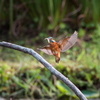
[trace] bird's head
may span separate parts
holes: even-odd
[[[46,38],[44,39],[48,41],[48,43],[52,43],[56,41],[52,39],[54,38],[51,37]]]

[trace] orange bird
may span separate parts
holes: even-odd
[[[79,34],[75,31],[70,37],[66,37],[58,42],[55,41],[55,39],[54,41],[52,37],[44,38],[47,40],[48,40],[49,45],[45,46],[44,47],[40,49],[38,47],[38,50],[40,50],[49,55],[54,55],[55,56],[55,60],[58,64],[60,60],[60,52],[64,52],[73,46],[77,40],[77,35]]]

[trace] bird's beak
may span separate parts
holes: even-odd
[[[45,38],[45,40],[48,40],[48,38]]]
[[[49,39],[50,38],[46,38],[44,39],[48,41],[49,44]]]

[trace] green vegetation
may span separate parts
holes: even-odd
[[[22,98],[29,98],[27,97],[36,98],[56,98],[54,99],[61,98],[65,98],[67,97],[72,98],[76,98],[75,94],[72,95],[72,91],[54,76],[45,68],[32,57],[29,55],[13,50],[5,48],[1,48],[0,46],[1,50],[0,53],[2,57],[0,63],[1,61],[0,68],[0,78],[1,80],[0,85],[1,87],[0,92],[1,96],[5,97]],[[100,82],[100,72],[99,74],[100,69],[99,64],[100,64],[99,59],[100,61],[100,54],[98,54],[98,48],[95,48],[96,45],[93,42],[92,47],[90,44],[92,43],[87,44],[84,42],[81,50],[78,45],[76,48],[75,46],[70,50],[66,51],[66,58],[62,53],[60,63],[58,64],[55,63],[54,57],[46,55],[47,54],[42,54],[42,51],[40,54],[58,70],[71,80],[75,85],[83,91],[84,95],[86,92],[86,96],[90,98],[91,97],[98,97],[99,95],[98,90],[97,92]],[[48,56],[48,60],[47,58],[46,56]],[[91,48],[95,47],[94,48],[94,49]]]
[[[71,0],[70,1],[66,0],[11,0],[7,3],[6,0],[0,0],[0,41],[8,41],[34,49],[58,70],[72,81],[85,95],[89,98],[99,97],[100,87],[100,13],[99,8],[100,0]],[[28,98],[49,99],[66,100],[66,98],[71,100],[75,100],[77,97],[67,86],[54,76],[35,59],[29,55],[13,50],[6,48],[0,47],[0,96],[7,98]],[[61,60],[59,64],[56,64],[53,56],[46,55],[41,52],[36,50],[37,47],[45,45],[47,43],[44,40],[45,37],[52,36],[57,40],[58,40],[68,35],[72,34],[76,29],[78,33],[78,40],[76,44],[69,50],[61,54]]]
[[[0,21],[1,21],[0,25],[2,30],[1,31],[2,33],[6,35],[9,33],[12,33],[7,37],[11,37],[13,36],[16,38],[20,38],[24,36],[28,37],[32,36],[34,37],[35,35],[35,40],[33,39],[35,41],[42,39],[47,36],[48,36],[48,34],[52,36],[57,36],[65,32],[73,32],[73,30],[77,30],[81,28],[85,29],[87,33],[91,33],[90,30],[94,30],[99,22],[100,20],[100,12],[99,14],[100,5],[99,7],[100,1],[98,0],[93,0],[89,1],[85,0],[80,1],[80,0],[75,1],[73,0],[69,1],[63,0],[42,0],[44,1],[38,0],[19,0],[15,1],[11,0],[10,1],[9,3],[5,1],[1,0],[0,3]],[[6,29],[6,30],[3,29],[7,28]],[[9,14],[9,18],[8,16]]]

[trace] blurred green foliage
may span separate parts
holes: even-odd
[[[73,100],[78,97],[76,97],[76,96],[67,86],[54,76],[45,68],[33,58],[28,55],[25,54],[14,50],[3,48],[0,47],[0,56],[2,56],[1,60],[0,69],[0,87],[0,92],[1,96],[9,98],[27,98],[42,99],[60,99],[69,98],[68,100],[70,99]],[[50,56],[46,57],[47,56],[43,54],[43,52],[40,53],[43,57],[53,65],[56,69],[62,73],[72,81],[88,98],[98,97],[99,95],[98,88],[99,90],[100,78],[100,72],[99,74],[100,69],[99,64],[100,66],[100,53],[98,53],[99,48],[95,48],[98,44],[95,45],[92,40],[92,46],[90,45],[91,43],[85,44],[87,43],[83,42],[82,49],[79,48],[79,46],[74,47],[70,50],[66,51],[64,55],[62,53],[61,58],[61,60],[59,64],[54,63],[54,57]],[[94,46],[94,50],[93,48]],[[3,53],[3,57],[2,55]]]
[[[63,33],[66,29],[69,32],[73,32],[73,30],[78,30],[82,31],[81,29],[83,28],[88,29],[86,30],[92,29],[94,30],[99,22],[100,22],[100,11],[99,13],[100,5],[99,7],[100,1],[98,0],[90,0],[92,1],[86,0],[72,0],[68,1],[64,0],[42,0],[44,1],[38,0],[13,0],[9,0],[9,2],[4,1],[6,0],[1,0],[0,3],[0,27],[1,25],[0,31],[1,31],[0,33],[5,33],[5,35],[9,33],[9,37],[11,37],[13,36],[17,38],[30,36],[35,37],[40,36],[40,38],[36,40],[35,41],[39,40],[49,35],[54,36],[56,36],[62,34],[62,31],[60,30],[63,30]],[[80,32],[80,36],[84,36],[83,35],[83,31],[82,34]],[[87,31],[87,33],[92,33],[88,31]],[[6,27],[6,31],[5,29]]]

